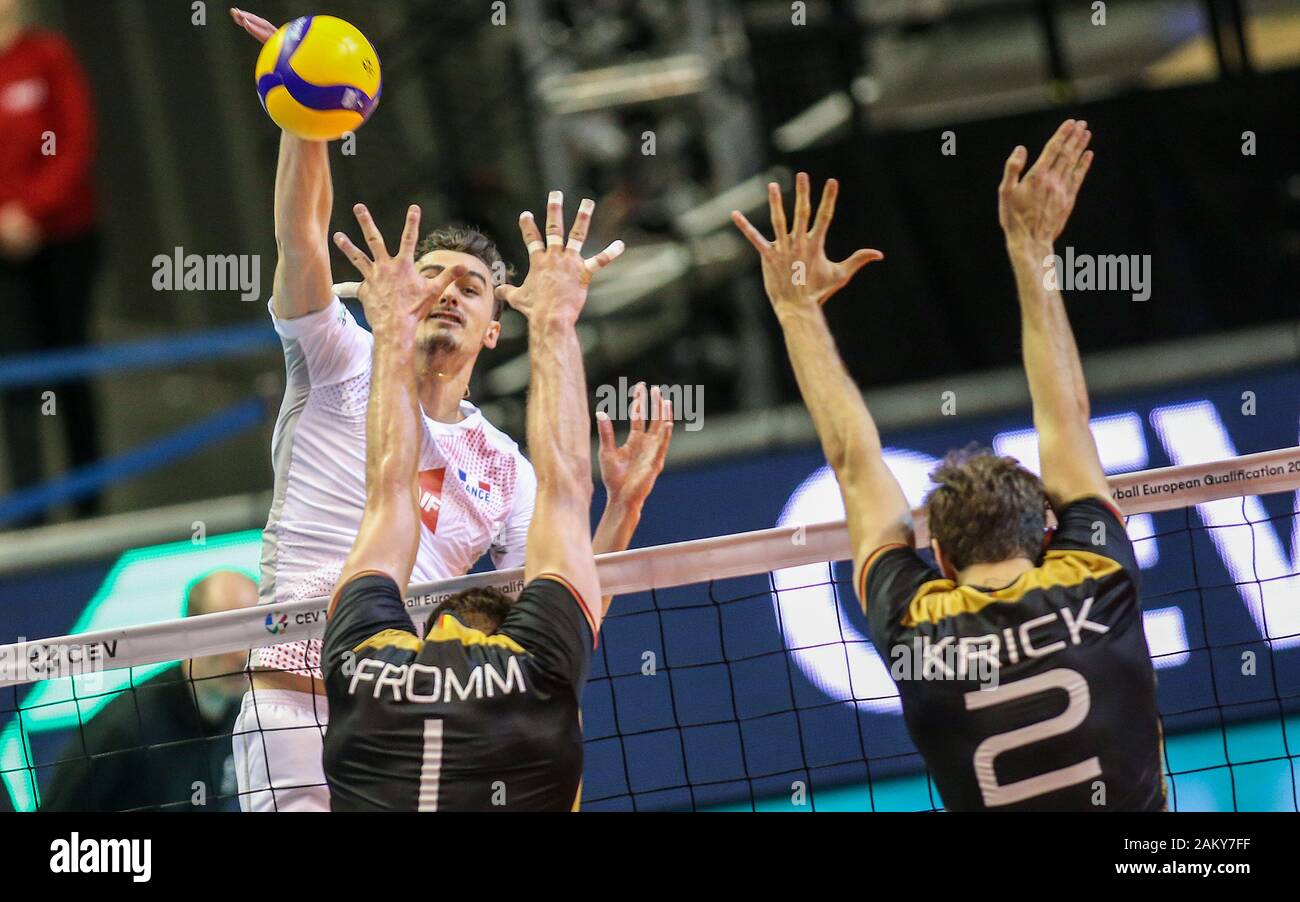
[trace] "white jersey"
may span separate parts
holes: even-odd
[[[286,321],[272,316],[286,355],[287,387],[273,436],[274,497],[263,536],[259,603],[275,604],[331,594],[357,534],[365,503],[366,413],[371,378],[373,338],[335,297],[326,309]],[[488,551],[499,570],[521,566],[536,493],[535,472],[514,441],[491,425],[472,404],[461,402],[462,421],[452,425],[424,417],[419,460],[419,481],[422,525],[412,584],[463,575]],[[320,640],[308,640],[255,649],[251,666],[320,676]]]

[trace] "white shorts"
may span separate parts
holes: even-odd
[[[241,811],[330,811],[329,793],[323,770],[323,736],[329,719],[325,696],[295,691],[258,689],[246,692],[234,726],[233,743]]]

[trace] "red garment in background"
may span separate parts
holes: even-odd
[[[85,76],[72,48],[62,36],[51,32],[30,30],[22,33],[14,44],[0,54],[0,207],[16,200],[39,225],[45,241],[60,241],[88,231],[96,222],[96,209],[92,167],[95,132],[93,108]],[[48,155],[42,152],[47,131],[54,134],[55,154]]]

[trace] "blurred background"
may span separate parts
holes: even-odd
[[[1069,302],[1098,412],[1137,418],[1141,455],[1113,458],[1118,469],[1296,445],[1300,356],[1300,0],[771,0],[335,0],[248,0],[249,10],[277,23],[311,12],[343,16],[372,38],[384,67],[383,101],[348,155],[334,150],[335,227],[355,231],[348,207],[364,200],[387,232],[411,202],[422,204],[426,221],[481,225],[522,269],[516,215],[541,208],[548,188],[598,200],[592,247],[622,237],[630,251],[596,283],[581,328],[590,387],[646,380],[700,392],[700,428],[678,427],[665,476],[634,545],[773,526],[821,463],[749,247],[728,223],[735,207],[766,228],[764,184],[801,170],[842,181],[831,256],[869,245],[887,253],[832,301],[828,313],[842,353],[879,419],[886,441],[933,454],[972,437],[989,443],[1028,425],[1013,286],[997,222],[995,190],[1007,152],[1021,142],[1034,154],[1064,117],[1087,118],[1098,157],[1062,242],[1088,254],[1150,255],[1150,298],[1136,302],[1129,290],[1086,292]],[[218,4],[179,0],[28,0],[22,14],[63,36],[83,71],[85,149],[64,218],[66,301],[37,300],[30,320],[0,320],[0,389],[6,394],[0,492],[0,620],[0,642],[84,630],[143,559],[159,565],[111,622],[179,617],[183,587],[206,566],[253,568],[271,489],[270,430],[283,386],[283,358],[265,307],[276,255],[270,213],[278,131],[259,107],[252,74],[257,48]],[[493,423],[521,440],[528,373],[522,318],[507,313],[500,347],[481,356],[471,393]],[[154,259],[184,254],[261,256],[261,296],[158,288]],[[1153,410],[1207,403],[1212,417],[1182,439],[1155,428]],[[1238,411],[1245,390],[1259,403],[1255,420]],[[1164,561],[1186,574],[1192,546]],[[162,563],[191,553],[213,556],[166,569]],[[335,279],[354,277],[335,251]],[[198,548],[197,534],[232,538]],[[50,390],[58,410],[37,409]],[[23,106],[11,90],[0,105]]]
[[[550,186],[599,200],[595,241],[625,238],[632,252],[597,285],[583,330],[591,386],[627,379],[702,386],[706,428],[677,438],[682,455],[722,450],[797,398],[751,252],[725,218],[732,206],[754,211],[764,181],[806,167],[817,181],[835,174],[845,188],[831,251],[879,246],[888,259],[854,282],[829,310],[847,364],[866,390],[1015,366],[1017,325],[993,196],[1005,155],[1018,142],[1038,147],[1067,114],[1092,122],[1098,161],[1064,239],[1084,252],[1152,255],[1152,299],[1134,304],[1126,292],[1095,292],[1071,311],[1084,354],[1295,323],[1300,277],[1300,1],[1107,2],[1101,26],[1090,2],[1002,0],[872,0],[802,3],[806,25],[793,25],[791,3],[720,0],[510,0],[504,25],[494,25],[490,1],[321,2],[314,6],[269,0],[252,10],[278,23],[310,10],[349,18],[374,40],[385,70],[384,100],[349,156],[334,152],[336,228],[350,228],[349,204],[365,200],[390,228],[409,201],[423,204],[427,220],[476,223],[494,235],[509,258],[521,264],[515,220],[521,208],[539,209]],[[259,107],[251,74],[257,46],[230,23],[225,6],[172,0],[30,0],[29,14],[66,35],[85,69],[97,135],[92,163],[100,253],[82,318],[86,344],[103,348],[140,340],[194,339],[154,363],[149,353],[83,361],[89,393],[66,400],[57,414],[4,426],[39,434],[39,480],[48,481],[96,459],[125,454],[234,407],[255,393],[277,397],[284,367],[264,307],[275,259],[270,208],[278,132]],[[80,486],[25,514],[60,520],[93,510],[111,513],[267,491],[269,417],[245,418],[116,478]],[[473,394],[492,422],[520,437],[527,370],[521,318],[508,314],[502,346],[481,358]],[[153,259],[184,253],[261,255],[262,294],[155,290]],[[88,414],[99,445],[92,459],[67,447],[64,421]],[[29,366],[29,390],[63,387]],[[0,466],[0,487],[31,467]],[[350,266],[335,251],[336,279],[351,278]],[[1243,132],[1257,134],[1253,155],[1243,155]]]

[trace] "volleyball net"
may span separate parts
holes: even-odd
[[[840,522],[806,523],[599,556],[602,589],[617,597],[605,620],[584,698],[585,764],[582,807],[588,810],[938,810],[943,803],[908,736],[890,669],[871,644],[852,585],[848,532]],[[1113,476],[1112,495],[1125,515],[1143,573],[1143,625],[1158,678],[1169,805],[1174,810],[1298,810],[1300,718],[1300,447],[1215,461]],[[218,686],[229,701],[249,686],[242,666],[214,670],[210,663],[258,647],[321,636],[327,599],[322,598],[0,646],[0,779],[14,808],[160,808],[183,810],[238,807],[229,754],[233,716],[215,711]],[[406,603],[418,625],[442,599],[469,586],[489,585],[518,592],[523,572],[502,570],[412,588]],[[61,727],[35,735],[26,726],[37,720]],[[928,542],[923,516],[917,515],[918,547]],[[193,671],[176,662],[209,661]]]

